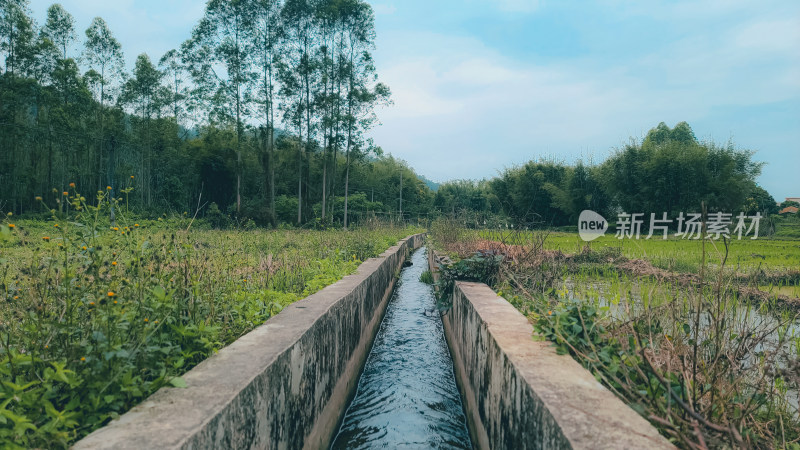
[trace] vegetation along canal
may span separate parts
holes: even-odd
[[[421,274],[427,269],[426,248],[422,247],[412,255],[412,265],[403,269],[359,381],[356,394],[348,408],[332,448],[342,449],[418,447],[423,448],[471,448],[466,422],[453,371],[453,363],[444,337],[442,321],[435,307],[435,300],[432,287],[420,281]]]

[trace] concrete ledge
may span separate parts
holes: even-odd
[[[482,449],[612,449],[662,449],[674,448],[654,427],[604,387],[585,369],[568,355],[558,355],[550,343],[532,340],[533,327],[519,311],[483,283],[457,282],[454,288],[453,307],[443,317],[445,333],[454,362],[454,368],[474,445]],[[438,263],[430,258],[431,268],[434,272]]]
[[[328,447],[355,387],[386,307],[397,273],[409,251],[422,245],[422,235],[413,235],[401,241],[378,257],[364,261],[357,272],[290,306],[261,326],[236,341],[185,374],[187,389],[163,388],[121,417],[76,443],[75,449],[234,448],[323,448]]]

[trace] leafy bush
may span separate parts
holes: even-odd
[[[498,255],[477,253],[469,258],[462,259],[450,265],[445,266],[441,268],[439,280],[436,284],[438,295],[438,304],[440,309],[446,309],[452,306],[452,294],[455,283],[457,280],[482,282],[493,286],[504,258],[502,255]]]
[[[223,229],[228,227],[229,222],[230,218],[221,211],[216,203],[212,202],[209,206],[206,212],[205,217],[212,227],[219,229]]]

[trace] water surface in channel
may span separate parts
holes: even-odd
[[[426,248],[422,247],[412,255],[412,265],[403,269],[359,381],[356,394],[346,412],[339,432],[332,445],[333,449],[401,448],[433,448],[452,449],[471,448],[463,409],[453,373],[453,363],[445,340],[441,318],[436,310],[432,287],[420,281],[420,276],[427,268]]]

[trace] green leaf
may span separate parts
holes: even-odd
[[[166,297],[166,292],[163,287],[162,288],[160,285],[156,286],[152,289],[152,294],[160,301],[164,301]]]
[[[180,388],[186,388],[187,384],[185,380],[181,377],[174,377],[170,380],[170,384],[175,387]]]

